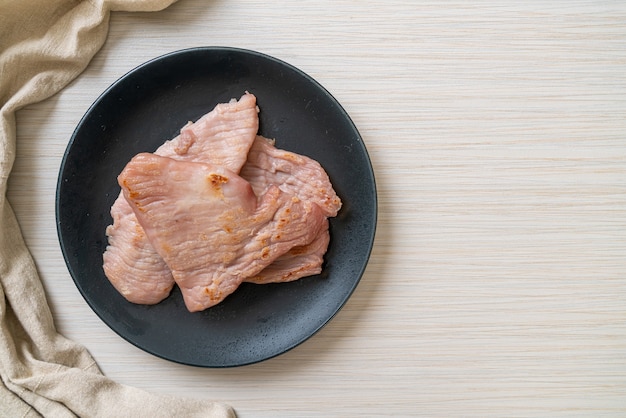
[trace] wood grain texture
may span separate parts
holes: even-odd
[[[106,374],[120,382],[158,392],[221,400],[234,405],[240,417],[393,416],[626,416],[626,4],[620,1],[440,2],[412,1],[291,1],[283,2],[182,0],[163,12],[142,14],[113,13],[108,42],[83,74],[59,95],[18,112],[18,154],[8,193],[46,286],[59,331],[87,346]],[[260,50],[297,66],[321,82],[344,106],[362,133],[376,172],[380,211],[376,244],[366,274],[350,301],[334,320],[315,337],[283,356],[245,368],[210,370],[186,367],[152,357],[122,340],[97,318],[77,292],[64,264],[56,236],[54,210],[56,176],[69,136],[87,108],[108,85],[138,64],[168,51],[202,45],[225,45]]]

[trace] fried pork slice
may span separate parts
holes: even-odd
[[[273,141],[261,136],[257,136],[249,151],[246,162],[241,171],[241,176],[248,180],[257,194],[270,185],[278,185],[283,191],[297,196],[301,199],[317,203],[327,217],[334,217],[342,206],[342,202],[336,193],[325,170],[317,161],[308,157],[274,147]]]
[[[110,210],[114,223],[107,228],[108,245],[103,255],[103,268],[107,277],[114,287],[130,302],[141,304],[156,304],[168,296],[175,282],[169,268],[152,246],[126,200],[121,192]],[[156,150],[156,154],[186,161],[205,161],[221,165],[235,172],[239,172],[246,160],[248,151],[254,141],[258,128],[258,111],[255,95],[246,93],[238,100],[233,99],[229,103],[219,104],[210,112],[194,123],[189,123],[182,128],[179,136],[166,142]]]
[[[153,249],[130,206],[122,199],[124,204],[115,205],[111,212],[113,217],[113,225],[108,227],[109,244],[103,255],[103,267],[106,275],[117,290],[131,302],[139,304],[156,304],[165,298],[171,291],[174,281],[170,271],[161,258]]]
[[[330,237],[328,226],[328,221],[325,222],[326,226],[315,238],[312,242],[306,245],[293,247],[286,253],[279,257],[271,264],[265,268],[256,275],[245,279],[246,282],[261,284],[290,282],[305,277],[315,275],[321,273],[325,254],[329,245]]]
[[[247,161],[241,171],[241,176],[250,182],[255,192],[259,194],[272,185],[277,185],[281,190],[294,195],[301,199],[315,203],[320,206],[326,216],[334,217],[341,207],[341,201],[334,190],[327,174],[318,162],[305,156],[276,148],[271,140],[258,135],[249,152]],[[321,273],[325,254],[330,240],[328,227],[319,234],[313,242],[305,246],[295,248],[279,258],[272,264],[255,276],[246,279],[247,282],[260,284],[286,282]]]
[[[154,152],[158,155],[169,157],[184,161],[208,162],[216,165],[220,165],[238,174],[246,161],[248,153],[254,141],[259,128],[258,109],[256,102],[256,97],[252,94],[246,92],[238,101],[234,99],[227,103],[218,104],[213,110],[194,123],[190,122],[181,129],[179,136],[165,143]]]
[[[257,274],[279,257],[294,247],[310,244],[327,226],[327,219],[317,204],[294,197],[275,186],[268,187],[263,195],[257,198],[248,182],[230,170],[218,165],[180,161],[143,152],[134,157],[117,179],[124,194],[153,246],[170,268],[189,311],[201,311],[218,303],[235,291],[242,281]]]

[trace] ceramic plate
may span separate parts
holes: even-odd
[[[372,249],[377,217],[377,199],[373,170],[362,138],[345,110],[320,84],[298,69],[278,59],[256,52],[232,48],[206,47],[178,51],[154,59],[132,70],[107,89],[88,110],[76,128],[63,158],[58,179],[56,214],[60,244],[70,273],[82,296],[99,317],[121,337],[151,354],[179,363],[205,367],[233,367],[259,362],[286,352],[314,335],[342,308],[361,279]],[[326,170],[343,204],[339,216],[330,220],[331,240],[322,273],[289,283],[264,285],[244,284],[219,305],[197,313],[187,312],[177,287],[169,297],[157,305],[146,306],[129,303],[109,283],[102,270],[102,255],[107,244],[105,229],[112,221],[109,211],[120,190],[115,177],[136,153],[153,151],[166,140],[174,137],[186,122],[195,120],[221,102],[240,97],[246,90],[256,95],[260,112],[260,134],[276,139],[277,147],[306,155],[319,161]]]

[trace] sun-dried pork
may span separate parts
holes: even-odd
[[[277,185],[281,190],[294,195],[301,199],[315,203],[320,206],[326,216],[334,217],[341,207],[341,201],[334,190],[327,174],[318,162],[308,157],[284,150],[276,148],[271,140],[258,135],[249,152],[247,160],[241,171],[241,176],[250,182],[255,193],[259,194],[272,185]],[[271,265],[246,281],[259,284],[286,282],[321,273],[325,254],[330,240],[328,228],[320,232],[315,241],[305,246],[295,248],[279,258]]]
[[[103,266],[106,276],[115,288],[129,301],[141,304],[156,304],[168,296],[174,284],[174,280],[167,265],[153,248],[121,192],[111,209],[113,224],[106,229],[109,244],[103,255]],[[238,100],[218,105],[210,112],[194,123],[189,123],[181,129],[180,135],[159,147],[155,154],[188,161],[205,161],[221,165],[237,173],[246,160],[248,152],[258,130],[258,111],[255,95],[246,93]]]
[[[205,309],[220,302],[235,290],[245,278],[254,276],[292,248],[309,244],[323,231],[328,229],[328,220],[318,205],[310,201],[300,199],[273,186],[269,186],[258,199],[248,182],[230,170],[218,165],[180,161],[143,152],[132,159],[118,178],[122,191],[154,247],[170,268],[176,282],[181,289],[186,306],[191,312]]]
[[[248,153],[247,160],[241,170],[241,176],[250,182],[257,194],[270,185],[276,185],[284,191],[295,195],[304,200],[308,200],[317,203],[328,217],[335,217],[342,204],[334,189],[326,172],[320,164],[315,160],[306,156],[280,149],[275,147],[273,141],[261,136],[257,136]]]
[[[246,282],[261,284],[290,282],[305,277],[315,275],[321,273],[324,260],[324,256],[327,251],[330,239],[328,227],[326,226],[316,237],[311,243],[301,246],[295,246],[286,253],[279,257],[271,264],[255,275],[245,279]]]

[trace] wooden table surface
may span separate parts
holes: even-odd
[[[626,416],[626,3],[619,1],[359,1],[290,1],[286,2],[181,0],[161,13],[113,13],[108,41],[83,74],[55,97],[18,111],[18,156],[9,185],[9,196],[37,264],[60,332],[86,346],[107,375],[117,381],[156,392],[219,400],[232,404],[240,417],[485,416]],[[360,130],[374,166],[378,189],[379,218],[375,247],[363,279],[344,309],[316,336],[286,354],[255,365],[226,369],[205,369],[174,364],[141,351],[112,332],[88,307],[70,278],[58,245],[54,214],[56,180],[63,152],[78,121],[98,95],[119,77],[140,63],[176,49],[217,45],[254,49],[295,65],[319,81],[340,101]]]

